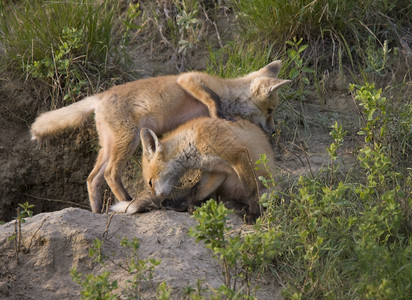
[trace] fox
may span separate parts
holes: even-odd
[[[154,201],[160,202],[169,197],[173,189],[188,170],[200,170],[202,175],[200,180],[186,197],[178,200],[180,209],[184,208],[188,209],[198,205],[203,201],[209,199],[211,195],[218,195],[223,200],[233,201],[246,207],[246,223],[251,223],[260,215],[259,196],[265,189],[257,178],[261,176],[268,176],[267,171],[275,172],[275,166],[274,160],[275,154],[266,134],[256,125],[246,120],[241,119],[234,122],[223,119],[203,117],[186,122],[160,139],[155,132],[148,128],[141,128],[140,135],[143,150],[142,161],[142,173],[144,181],[151,191],[152,196],[145,196],[130,202],[120,202],[111,206],[111,210],[115,212],[124,212],[128,214],[147,211]],[[265,154],[267,158],[266,166],[255,170],[255,162],[259,160],[261,154]]]
[[[90,115],[94,114],[95,121],[100,147],[94,167],[87,179],[87,187],[91,210],[95,213],[100,213],[103,207],[101,190],[104,180],[118,201],[132,201],[121,180],[121,172],[126,162],[132,155],[140,144],[139,133],[142,128],[149,128],[159,136],[190,120],[203,116],[213,118],[240,119],[248,119],[270,134],[275,130],[274,119],[274,111],[279,102],[277,92],[278,88],[290,81],[277,78],[282,64],[279,59],[261,68],[242,77],[225,79],[202,72],[188,72],[179,74],[145,78],[115,86],[67,106],[40,114],[31,126],[30,131],[33,140],[39,140],[57,135],[67,129],[81,126]]]

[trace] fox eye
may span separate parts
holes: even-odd
[[[148,182],[148,183],[151,189],[152,187],[152,180],[151,178]]]
[[[270,115],[273,113],[273,109],[267,109],[267,114]]]

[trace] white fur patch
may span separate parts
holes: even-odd
[[[111,206],[110,205],[110,210],[114,212],[130,214],[136,213],[137,212],[137,208],[133,206],[132,202],[128,201],[121,201],[117,203]]]

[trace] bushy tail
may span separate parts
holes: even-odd
[[[109,207],[111,211],[116,212],[130,214],[146,212],[155,209],[159,209],[162,201],[163,200],[155,196],[147,195],[143,195],[138,198],[131,201],[121,201]]]
[[[71,128],[80,126],[85,121],[89,115],[93,113],[98,104],[99,100],[98,96],[91,96],[82,100],[62,108],[44,113],[37,117],[30,130],[33,140],[40,139],[48,136],[52,136],[62,131],[67,128]]]

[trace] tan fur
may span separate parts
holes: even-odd
[[[152,130],[144,128],[140,131],[143,148],[143,177],[158,199],[167,198],[174,187],[184,173],[191,169],[198,169],[202,171],[202,177],[197,186],[193,188],[192,194],[182,200],[187,207],[197,204],[216,193],[226,200],[234,200],[248,206],[248,219],[253,220],[259,215],[260,211],[258,203],[258,193],[262,188],[257,177],[268,175],[262,166],[255,172],[255,162],[260,159],[260,154],[266,154],[268,159],[268,168],[274,170],[274,152],[265,134],[255,125],[245,120],[239,120],[235,122],[213,118],[201,118],[185,123],[160,140]],[[136,201],[131,204],[129,213],[137,211],[145,211],[144,207],[148,203]],[[126,207],[126,203],[111,209],[117,212]]]
[[[281,61],[275,61],[267,66],[244,77],[232,79],[223,79],[203,73],[195,72],[184,73],[180,75],[165,76],[143,79],[117,86],[66,107],[41,114],[32,125],[31,132],[33,139],[39,139],[54,135],[70,127],[80,126],[87,116],[94,112],[99,141],[101,148],[99,152],[95,166],[87,180],[87,184],[92,211],[97,213],[101,211],[102,205],[100,189],[105,178],[111,190],[119,201],[132,200],[120,180],[121,169],[125,161],[130,158],[139,143],[139,132],[141,128],[146,127],[152,129],[157,134],[162,134],[173,129],[187,121],[201,116],[224,117],[230,119],[242,118],[250,120],[271,134],[274,129],[273,112],[278,103],[276,89],[289,81],[276,78],[281,66]]]

